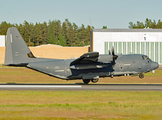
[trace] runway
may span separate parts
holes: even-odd
[[[91,84],[87,85],[83,84],[0,84],[0,90],[102,90],[123,91],[162,91],[162,84]]]

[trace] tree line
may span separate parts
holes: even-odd
[[[136,22],[138,23],[129,22],[129,28],[132,29],[138,29],[149,28],[158,29],[162,29],[162,21],[159,19],[157,23],[154,19],[153,21],[150,19],[146,18],[145,23],[138,21]]]
[[[91,26],[88,25],[86,28],[82,23],[81,27],[79,27],[74,23],[69,22],[68,18],[67,20],[66,18],[65,20],[62,24],[60,20],[55,20],[47,22],[33,24],[34,23],[29,23],[26,21],[25,20],[23,24],[12,24],[8,23],[5,21],[1,22],[0,27],[0,35],[6,35],[8,27],[13,27],[13,26],[17,28],[27,44],[27,45],[32,46],[37,46],[43,44],[55,44],[63,46],[85,46],[90,44],[90,36]]]
[[[63,46],[85,46],[90,44],[90,32],[92,27],[93,29],[95,28],[88,25],[86,28],[82,23],[81,27],[79,27],[74,23],[69,22],[68,18],[67,20],[66,18],[65,20],[62,24],[60,20],[55,20],[47,22],[32,24],[34,23],[29,23],[26,21],[25,20],[23,24],[12,24],[8,23],[5,21],[1,22],[0,27],[0,35],[6,35],[8,27],[13,27],[13,26],[17,28],[27,44],[27,45],[32,46],[37,46],[43,44],[55,44]],[[159,19],[157,23],[154,19],[153,21],[150,19],[146,18],[145,23],[138,21],[136,22],[138,23],[129,22],[129,26],[127,26],[131,29],[140,29],[147,28],[162,29],[162,21],[160,20]],[[103,26],[102,30],[103,29],[107,29],[107,26]]]

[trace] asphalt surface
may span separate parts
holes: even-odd
[[[0,84],[0,90],[43,90],[75,90],[104,90],[127,91],[162,91],[162,84],[91,84],[87,85],[83,84]]]

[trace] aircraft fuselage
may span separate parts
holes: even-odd
[[[90,64],[88,62],[86,63],[77,64],[73,65],[70,65],[71,62],[75,60],[71,59],[47,59],[43,59],[39,58],[33,59],[37,61],[29,62],[27,66],[27,67],[31,68],[50,75],[56,77],[63,79],[69,80],[72,79],[99,79],[99,77],[109,77],[114,76],[131,75],[135,75],[141,73],[145,73],[151,71],[155,69],[159,66],[158,63],[154,62],[145,55],[137,54],[130,54],[126,55],[118,55],[118,58],[116,59],[115,64],[112,64],[112,62],[109,62],[105,63],[106,59],[107,58],[108,58],[107,61],[110,61],[112,55],[99,55],[99,57],[98,61]],[[101,58],[103,57],[104,59]]]

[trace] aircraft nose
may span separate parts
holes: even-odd
[[[159,67],[159,64],[156,62],[152,62],[151,65],[151,69],[154,70]]]

